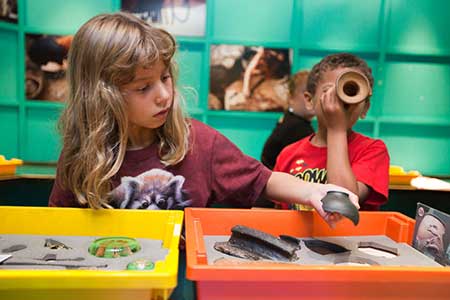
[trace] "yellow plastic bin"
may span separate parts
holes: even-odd
[[[40,299],[71,300],[106,299],[110,300],[117,299],[142,299],[159,300],[168,299],[170,294],[177,284],[178,258],[178,246],[183,218],[183,211],[116,210],[101,210],[66,208],[28,207],[18,207],[0,206],[0,234],[31,234],[81,236],[126,236],[136,238],[158,239],[163,241],[163,247],[168,249],[168,253],[164,261],[158,261],[152,271],[135,271],[73,270],[0,270],[0,299]]]

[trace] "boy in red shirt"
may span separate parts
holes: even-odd
[[[359,196],[361,210],[379,210],[381,205],[387,201],[388,194],[389,164],[389,157],[387,149],[383,141],[370,138],[353,131],[352,128],[359,118],[364,119],[370,106],[370,96],[361,102],[354,104],[347,104],[340,100],[336,93],[336,80],[342,73],[353,70],[362,73],[373,87],[373,77],[370,68],[365,61],[351,54],[343,53],[327,56],[314,66],[309,75],[305,95],[307,107],[314,108],[317,116],[318,124],[317,132],[284,148],[278,157],[274,170],[289,173],[298,178],[307,181],[319,183],[332,183],[346,188]],[[308,209],[300,205],[293,205],[292,209]],[[282,207],[288,208],[283,202]]]

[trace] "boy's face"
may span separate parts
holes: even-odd
[[[348,104],[341,101],[337,96],[335,87],[337,78],[343,73],[351,70],[358,71],[358,69],[352,68],[337,68],[337,69],[325,71],[322,75],[321,78],[316,87],[315,95],[311,95],[306,92],[305,95],[307,107],[312,107],[316,113],[319,125],[327,127],[331,117],[343,119],[341,121],[346,123],[347,129],[351,129],[358,119],[359,118],[365,118],[370,105],[369,99],[356,104]],[[325,102],[324,101],[326,97],[332,97],[331,101],[335,101],[337,108],[335,111],[331,111],[325,107]]]

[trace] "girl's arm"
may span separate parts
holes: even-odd
[[[331,184],[324,184],[312,183],[301,180],[289,174],[280,172],[273,172],[269,179],[265,189],[265,194],[268,198],[289,203],[304,204],[314,207],[319,214],[324,218],[326,222],[333,226],[336,222],[340,220],[342,216],[338,214],[334,214],[326,213],[323,209],[321,199],[325,196],[328,191],[342,191],[348,193],[351,202],[359,209],[358,198],[356,195],[344,188]]]

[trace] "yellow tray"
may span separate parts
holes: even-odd
[[[0,175],[11,175],[15,174],[16,170],[16,168],[18,165],[22,165],[23,161],[19,159],[13,158],[9,160],[6,160],[5,157],[6,156],[0,155]]]
[[[417,170],[413,170],[406,172],[405,172],[403,168],[399,166],[391,165],[389,169],[389,184],[394,185],[410,185],[411,180],[421,175]]]
[[[168,248],[168,253],[164,261],[156,262],[154,271],[143,271],[65,270],[0,270],[0,299],[53,299],[57,300],[120,299],[167,299],[177,283],[178,257],[178,246],[184,213],[180,211],[117,210],[101,210],[66,208],[28,207],[16,207],[0,206],[1,225],[0,234],[28,234],[90,236],[127,236],[135,238],[143,238],[158,239],[163,241],[163,247]]]

